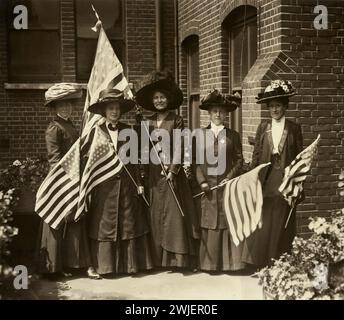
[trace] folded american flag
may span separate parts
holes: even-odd
[[[224,202],[224,207],[230,233],[233,241],[236,246],[242,241],[255,231],[257,227],[261,227],[261,217],[263,200],[262,187],[259,178],[259,171],[271,163],[266,163],[258,166],[252,170],[229,181],[225,187],[223,200]]]
[[[310,171],[312,163],[318,148],[318,144],[320,139],[320,135],[318,135],[317,139],[310,145],[297,155],[295,159],[291,163],[285,170],[283,181],[278,190],[280,191],[287,202],[293,208],[296,202],[302,195],[303,188],[303,184],[306,178]]]

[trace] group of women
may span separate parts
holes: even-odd
[[[125,165],[110,178],[93,188],[88,212],[76,223],[72,214],[67,217],[64,226],[56,231],[43,222],[39,254],[39,271],[44,274],[67,275],[73,269],[86,269],[89,278],[98,279],[110,274],[129,274],[158,268],[200,270],[210,272],[222,272],[240,270],[250,265],[263,266],[289,248],[295,233],[295,220],[293,216],[286,231],[283,227],[289,212],[288,205],[277,192],[285,168],[302,148],[302,137],[300,127],[294,123],[285,119],[284,114],[288,106],[288,98],[295,93],[289,81],[271,84],[259,97],[258,103],[267,103],[273,119],[259,126],[253,156],[252,167],[272,161],[271,167],[265,175],[263,189],[268,191],[264,193],[263,226],[238,246],[234,244],[229,233],[222,203],[223,189],[214,187],[241,174],[243,162],[240,134],[225,126],[226,116],[240,105],[240,95],[223,95],[215,89],[201,101],[200,109],[209,111],[209,125],[201,130],[205,136],[211,131],[214,145],[198,145],[199,150],[205,154],[209,147],[213,148],[216,157],[221,144],[225,144],[226,159],[225,170],[217,175],[211,175],[208,169],[217,165],[207,162],[191,164],[191,174],[187,175],[182,163],[173,160],[178,153],[173,142],[173,129],[184,129],[184,119],[174,111],[183,103],[183,94],[168,72],[155,72],[146,77],[136,95],[136,102],[125,97],[124,93],[115,89],[107,89],[101,92],[98,101],[89,107],[89,112],[102,115],[105,120],[98,126],[117,154],[124,142],[117,139],[121,130],[133,128],[120,121],[121,116],[135,107],[136,103],[153,114],[146,119],[145,127],[149,133],[164,130],[171,136],[170,151],[171,161],[166,162],[158,140],[150,141],[149,148],[159,159],[158,163],[150,161],[147,165],[130,163]],[[49,126],[46,132],[46,139],[49,161],[52,167],[61,159],[78,137],[77,131],[70,120],[74,100],[81,97],[81,92],[75,84],[64,83],[55,85],[46,92],[46,105],[55,110],[56,118]],[[193,200],[193,194],[201,191],[203,195]],[[87,153],[82,162],[87,163]]]

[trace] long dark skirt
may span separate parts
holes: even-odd
[[[265,266],[271,264],[272,260],[270,259],[276,259],[290,248],[293,237],[288,237],[288,233],[284,228],[290,209],[287,202],[282,198],[277,196],[275,197],[268,197],[264,198],[263,203],[262,220],[263,224],[261,229],[257,229],[247,240],[245,244],[245,248],[243,256],[244,261],[247,263],[259,266]],[[295,220],[293,217],[289,224],[293,225]],[[287,240],[283,240],[286,238],[291,238]]]
[[[58,230],[55,230],[49,227],[49,225],[43,222],[42,225],[42,233],[38,257],[38,272],[43,273],[50,273],[61,272],[70,268],[86,268],[92,265],[91,264],[88,240],[86,232],[84,220],[68,223],[67,227],[63,226]]]
[[[222,229],[216,230],[206,229],[202,228],[201,239],[200,244],[199,265],[201,270],[208,271],[234,271],[244,269],[245,265],[242,261],[242,256],[243,246],[241,242],[237,247],[231,239],[228,229]]]
[[[129,240],[107,241],[90,240],[91,242],[91,249],[92,263],[96,270],[100,274],[108,274],[112,273],[121,274],[132,274],[140,271],[153,269],[153,264],[149,249],[149,241],[147,235],[143,235],[143,236]]]
[[[155,267],[171,267],[194,268],[197,266],[197,258],[198,230],[196,213],[192,199],[192,194],[184,173],[181,171],[176,178],[175,188],[177,197],[185,215],[183,218],[171,191],[166,181],[165,177],[161,175],[161,166],[150,165],[150,184],[149,188],[150,192],[150,227],[151,249]]]

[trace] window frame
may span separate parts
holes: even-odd
[[[186,61],[187,91],[187,102],[189,110],[188,115],[188,119],[190,129],[200,128],[200,109],[198,108],[200,104],[200,78],[199,65],[200,67],[199,58],[199,40],[198,36],[193,36],[189,39],[186,39],[185,46],[186,57]],[[193,90],[192,81],[192,64],[193,66],[192,59],[192,55],[191,53],[195,46],[198,56],[198,79],[199,85],[198,90]]]
[[[256,46],[256,57],[255,62],[258,57],[258,18],[257,11],[254,13],[249,13],[248,17],[239,19],[232,24],[228,25],[227,34],[228,34],[229,44],[228,48],[229,52],[228,60],[229,66],[229,86],[230,90],[233,94],[238,91],[242,97],[242,82],[254,64],[255,63],[251,64],[252,56],[251,48],[252,42],[252,33],[253,23],[255,23],[255,27],[257,31]],[[235,86],[235,75],[233,66],[234,64],[234,56],[235,52],[234,47],[234,32],[241,28],[244,29],[246,24],[246,31],[244,30],[243,38],[247,37],[247,64],[249,67],[245,76],[241,75],[240,86]],[[230,118],[230,124],[231,128],[237,131],[242,137],[242,108],[238,107],[232,114]],[[247,10],[243,7],[243,11],[245,10]],[[246,46],[244,46],[244,51]],[[244,33],[247,32],[247,35]]]
[[[118,0],[121,2],[122,32],[121,37],[117,36],[112,37],[108,37],[111,44],[114,50],[115,50],[113,43],[116,42],[121,42],[122,55],[121,59],[118,57],[123,67],[124,73],[126,73],[127,67],[127,56],[126,33],[126,24],[125,20],[126,6],[126,0]],[[79,37],[78,34],[77,11],[77,1],[75,1],[74,12],[76,25],[75,32],[75,46],[76,64],[75,68],[76,72],[76,79],[80,82],[84,82],[88,80],[90,74],[85,78],[79,74],[78,66],[79,60],[78,62],[79,39],[89,40],[93,40],[97,45],[98,38],[91,38]],[[95,51],[94,54],[95,57]],[[94,56],[93,59],[94,61]]]
[[[46,28],[30,27],[27,29],[16,30],[13,26],[13,13],[10,9],[12,8],[12,4],[8,1],[6,9],[7,13],[6,48],[7,55],[8,77],[9,83],[51,83],[56,82],[61,80],[62,76],[63,65],[61,49],[61,4],[60,0],[56,0],[58,8],[58,16],[56,28]],[[16,75],[11,69],[11,60],[12,52],[10,44],[11,42],[11,33],[20,33],[46,32],[52,32],[56,33],[58,46],[56,52],[58,52],[58,60],[56,77],[49,77],[50,73],[42,76],[39,76],[35,74],[21,74],[18,78]]]

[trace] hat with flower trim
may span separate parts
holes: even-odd
[[[259,93],[258,95],[256,103],[260,104],[265,103],[266,103],[270,100],[281,98],[288,98],[292,96],[296,95],[295,89],[290,81],[280,80],[272,80],[270,84],[264,91],[263,93]]]

